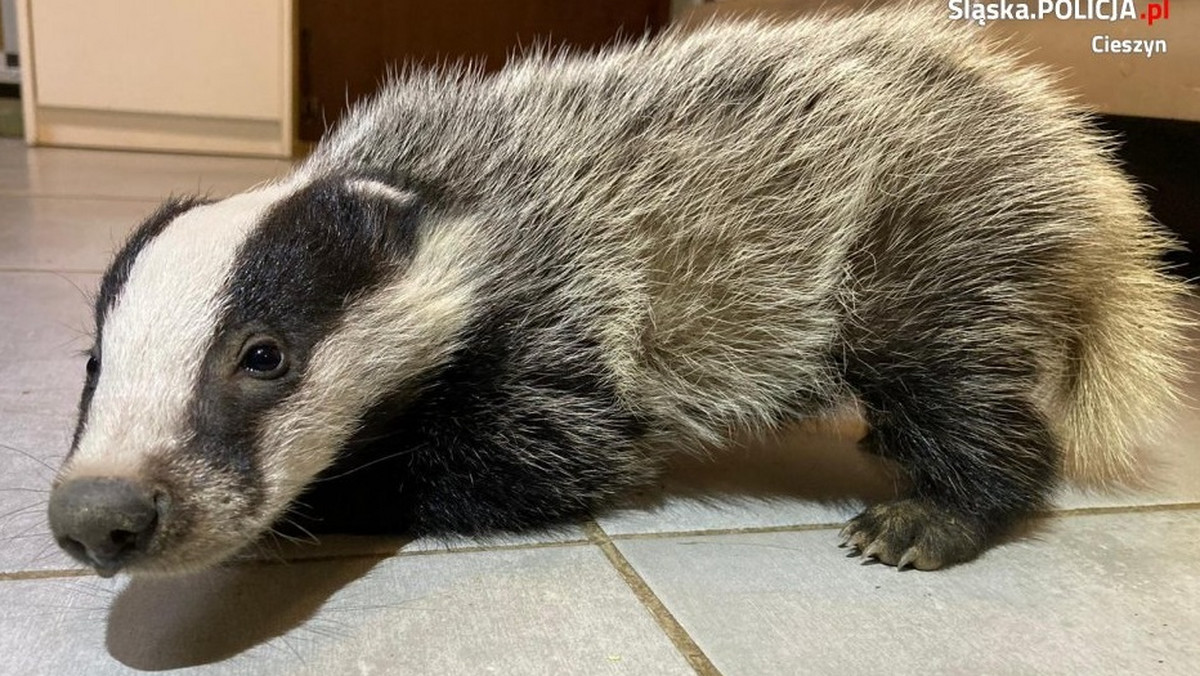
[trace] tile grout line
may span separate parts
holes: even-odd
[[[103,274],[104,270],[98,269],[59,269],[30,267],[8,266],[4,266],[0,265],[0,274],[10,273],[11,274],[80,274],[98,275]]]
[[[1187,511],[1200,509],[1200,502],[1190,501],[1184,502],[1119,506],[1105,506],[1066,508],[1057,509],[1036,513],[1033,518],[1057,518],[1071,516],[1150,513],[1176,511]]]
[[[802,532],[822,530],[837,530],[843,528],[846,520],[834,522],[822,522],[806,524],[787,524],[768,526],[754,526],[667,531],[631,532],[605,535],[614,541],[685,537],[780,533],[787,532]],[[1033,521],[1076,516],[1151,513],[1160,512],[1200,510],[1200,502],[1180,502],[1146,505],[1110,506],[1064,508],[1035,513],[1030,517]]]
[[[16,198],[40,200],[86,201],[132,203],[144,204],[148,206],[159,204],[169,195],[153,196],[118,196],[98,194],[74,193],[30,193],[18,191],[13,192],[0,190],[0,198]],[[227,194],[223,193],[217,194],[218,198],[231,196],[237,193],[233,192]]]
[[[490,545],[485,544],[414,550],[348,552],[324,555],[281,557],[239,560],[229,564],[240,566],[271,565],[285,565],[359,558],[384,558],[422,556],[566,547],[591,544],[599,546],[637,594],[638,589],[634,584],[640,584],[673,623],[686,634],[636,572],[615,547],[615,542],[688,537],[804,532],[839,529],[845,522],[695,530],[630,533],[610,535],[594,522],[583,523],[584,537],[552,541]],[[1166,504],[1071,508],[1038,513],[1036,519],[1099,515],[1149,513],[1179,511],[1200,511],[1200,501]],[[0,571],[0,582],[60,578],[70,578],[96,575],[92,570],[82,568]],[[626,578],[626,572],[633,576],[634,580]],[[714,670],[710,674],[720,674]]]
[[[40,570],[0,572],[0,582],[13,581],[55,579],[87,577],[96,575],[92,570],[80,568],[81,569],[50,569]]]
[[[767,526],[753,526],[672,531],[631,532],[605,535],[613,541],[626,541],[652,539],[665,539],[683,537],[715,536],[749,534],[764,534],[788,532],[800,532],[841,529],[846,523],[843,521],[835,523],[821,522],[823,523]]]
[[[490,545],[478,545],[444,548],[435,548],[412,550],[343,552],[309,556],[267,556],[230,560],[216,567],[284,566],[311,563],[321,563],[357,559],[379,559],[402,558],[454,554],[467,554],[497,551],[528,550],[585,546],[593,543],[585,537],[555,541]],[[0,571],[0,582],[55,578],[68,578],[97,575],[92,570],[85,568],[72,569],[52,569]]]
[[[722,676],[720,672],[694,640],[619,550],[603,529],[594,521],[588,521],[583,527],[589,541],[599,547],[616,571],[628,586],[642,605],[646,608],[675,647],[699,676]]]

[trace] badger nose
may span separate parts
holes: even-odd
[[[140,552],[144,551],[152,539],[158,524],[158,512],[152,492],[133,480],[111,477],[88,477],[70,480],[52,490],[49,506],[49,523],[58,544],[73,557],[92,566],[103,577],[111,577]]]

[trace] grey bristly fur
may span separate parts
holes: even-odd
[[[586,513],[653,475],[668,451],[698,452],[854,401],[872,428],[866,447],[899,462],[912,477],[913,495],[866,510],[846,527],[847,542],[886,563],[933,568],[969,559],[1015,520],[1041,506],[1059,477],[1112,482],[1135,473],[1134,444],[1150,435],[1175,397],[1182,316],[1173,303],[1182,286],[1161,271],[1160,255],[1174,243],[1151,222],[1133,186],[1114,165],[1107,143],[1047,75],[938,15],[898,11],[781,23],[757,21],[720,24],[584,56],[533,54],[487,79],[469,68],[406,73],[351,113],[289,180],[300,183],[344,177],[363,195],[420,205],[421,230],[413,257],[391,280],[349,298],[341,322],[318,342],[297,392],[264,414],[256,435],[267,505],[253,522],[263,528],[335,461],[402,456],[397,472],[414,528],[471,532],[536,525]]]
[[[894,456],[914,472],[920,500],[986,521],[981,536],[1040,503],[1058,469],[1103,480],[1131,472],[1133,446],[1172,398],[1179,316],[1171,301],[1180,288],[1159,272],[1159,255],[1171,244],[1150,222],[1130,183],[1115,170],[1101,140],[1047,76],[926,15],[887,13],[827,21],[719,26],[590,58],[534,57],[486,81],[468,73],[413,74],[393,84],[325,143],[311,164],[328,169],[364,168],[416,189],[426,187],[486,218],[498,237],[519,237],[531,249],[544,231],[578,251],[561,303],[575,305],[602,341],[604,359],[625,403],[682,447],[721,443],[732,429],[766,429],[852,395],[862,399],[882,453]],[[908,549],[896,542],[889,563]]]

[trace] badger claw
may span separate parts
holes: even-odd
[[[842,546],[853,548],[852,554],[902,569],[909,567],[924,570],[930,570],[968,560],[978,554],[984,543],[984,530],[981,524],[964,514],[916,499],[908,499],[874,506],[852,519],[841,531]]]
[[[854,531],[850,525],[846,525],[840,530],[838,535],[839,541],[838,547],[845,548],[849,546],[854,535]]]
[[[883,552],[883,547],[878,541],[874,541],[864,550],[862,550],[862,557],[867,560],[881,560],[881,555]]]

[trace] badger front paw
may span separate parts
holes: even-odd
[[[906,499],[872,506],[851,520],[841,531],[842,545],[853,548],[856,554],[901,568],[909,566],[923,570],[932,570],[971,559],[981,552],[985,544],[984,527],[972,517],[919,499]]]

